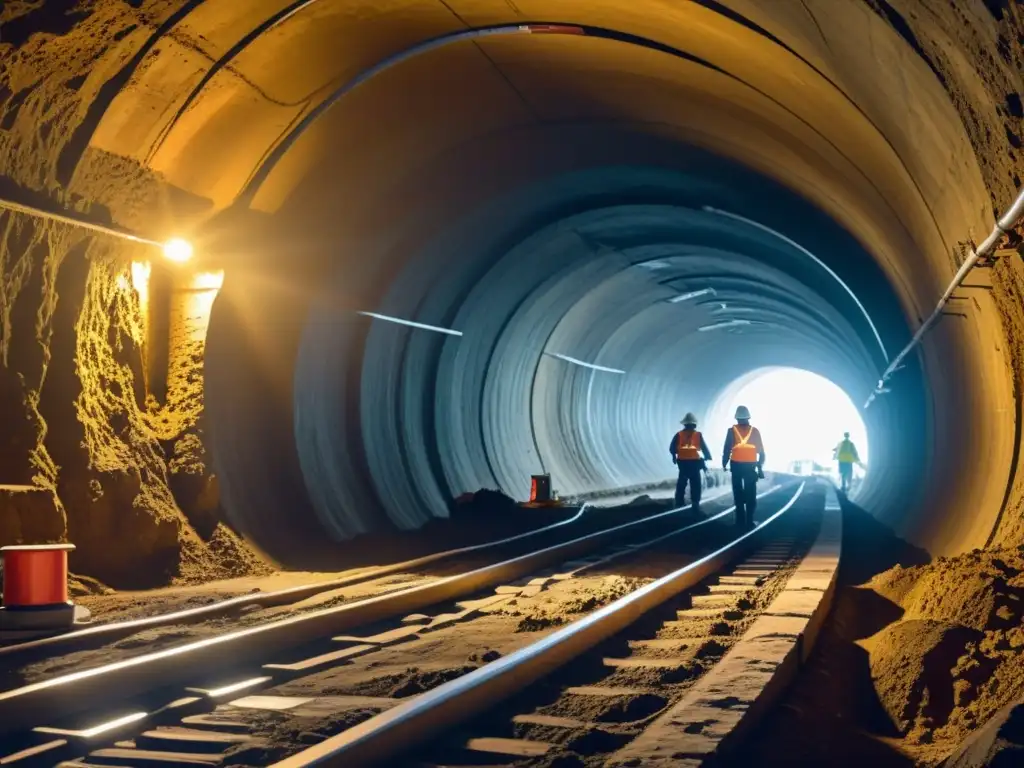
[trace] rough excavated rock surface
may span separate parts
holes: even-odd
[[[170,361],[167,390],[161,399],[148,394],[144,372],[147,340],[140,292],[133,288],[130,263],[153,256],[144,247],[0,210],[0,425],[0,485],[34,485],[56,494],[55,514],[66,519],[67,537],[77,545],[71,568],[116,586],[147,586],[175,580],[195,580],[246,574],[268,567],[219,520],[215,483],[206,466],[202,442],[202,341],[170,345],[179,355]],[[88,129],[98,117],[89,110],[104,82],[128,60],[149,35],[147,20],[170,3],[17,1],[0,3],[0,194],[51,208],[61,206],[147,233],[162,230],[154,211],[185,217],[201,213],[204,202],[187,199],[133,163],[85,148]],[[0,525],[4,544],[27,540],[18,527]],[[0,493],[0,519],[17,513]]]

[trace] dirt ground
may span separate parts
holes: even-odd
[[[979,551],[930,562],[928,554],[897,538],[865,511],[849,504],[844,509],[843,565],[834,608],[808,665],[780,707],[771,714],[751,738],[750,745],[727,765],[904,766],[937,766],[976,728],[1003,706],[1024,698],[1024,547]]]
[[[41,659],[13,667],[0,658],[0,688],[8,688],[71,672],[121,660],[276,620],[295,613],[319,610],[428,583],[432,580],[478,567],[542,546],[584,535],[596,530],[664,511],[671,499],[648,500],[642,503],[620,507],[592,508],[578,521],[495,550],[487,550],[350,585],[324,591],[295,602],[277,606],[244,605],[197,620],[148,627],[91,648]],[[95,624],[140,619],[209,605],[231,598],[258,592],[266,593],[359,575],[360,568],[344,572],[282,572],[151,590],[114,592],[92,580],[77,578],[75,602],[94,611]],[[520,616],[516,632],[536,631],[561,625],[569,614],[590,610],[604,599],[600,584],[593,595],[577,595],[575,604],[567,599],[554,602],[548,611],[542,602]],[[664,564],[654,555],[644,568],[674,567],[679,558],[671,555]],[[728,494],[715,504],[714,495],[707,502],[721,508],[728,506]],[[554,516],[563,519],[569,513],[561,509]],[[632,585],[634,577],[627,575],[622,583]]]
[[[428,532],[435,535],[403,536],[400,544],[375,550],[362,542],[372,553],[363,556],[366,565],[341,571],[305,571],[267,570],[257,574],[142,590],[113,590],[95,579],[72,574],[69,584],[69,593],[76,603],[91,609],[94,623],[135,619],[197,607],[254,592],[271,592],[355,575],[366,569],[462,547],[472,546],[545,528],[577,515],[578,507],[544,510],[518,510],[516,516],[502,516],[498,523],[449,525],[441,521]],[[556,529],[552,535],[560,537],[585,535],[607,525],[617,524],[661,511],[671,499],[657,492],[652,496],[619,496],[591,504],[580,523]],[[490,557],[485,549],[481,557]]]
[[[557,745],[542,761],[501,759],[494,754],[492,763],[538,766],[594,766],[637,734],[658,714],[673,703],[730,648],[783,587],[798,558],[753,589],[733,595],[718,618],[677,614],[689,607],[689,598],[682,595],[644,617],[627,631],[551,675],[464,729],[467,736],[502,735],[549,742]],[[609,564],[599,572],[551,585],[537,595],[517,597],[485,610],[481,616],[362,657],[350,664],[288,682],[262,693],[316,699],[327,697],[364,696],[402,699],[427,691],[495,660],[680,567],[694,554],[676,543]],[[381,708],[355,708],[340,715],[297,717],[234,712],[231,717],[242,719],[272,746],[242,746],[227,760],[227,765],[261,766],[338,733],[377,714]],[[599,660],[604,656],[685,659],[680,667],[603,667]],[[521,713],[573,719],[598,726],[578,729],[527,724],[510,725],[512,715]],[[636,695],[604,697],[577,696],[564,692],[571,685],[635,689]],[[418,758],[428,754],[446,756],[452,745],[427,744],[418,751]],[[704,552],[718,536],[731,536],[731,525],[705,535]],[[668,645],[646,647],[646,640]]]
[[[433,632],[420,639],[386,648],[346,665],[289,682],[262,693],[270,695],[303,697],[362,696],[405,698],[424,692],[510,653],[542,637],[568,621],[576,619],[642,585],[651,579],[625,579],[611,574],[558,583],[532,598],[513,598],[476,619]],[[272,747],[241,748],[224,764],[254,766],[265,765],[377,714],[377,709],[358,709],[339,717],[336,713],[307,720],[261,715],[253,720],[247,712],[246,718],[256,735],[267,737]]]
[[[473,726],[473,732],[502,733],[508,728],[506,709],[598,723],[601,727],[578,730],[537,726],[514,726],[519,737],[558,743],[543,764],[571,766],[589,764],[631,739],[648,721],[670,704],[721,657],[783,586],[792,568],[778,571],[762,588],[735,596],[738,611],[724,611],[721,619],[695,618],[681,621],[675,610],[688,607],[687,599],[682,597],[629,630],[629,638],[651,638],[662,642],[677,641],[671,649],[631,647],[621,637],[610,640],[592,657],[611,656],[684,657],[690,661],[678,668],[602,668],[583,658]],[[286,683],[266,693],[295,697],[370,696],[402,699],[429,690],[516,650],[681,566],[688,555],[666,548],[615,563],[599,573],[554,584],[536,596],[515,598],[468,622],[377,652],[348,665]],[[241,747],[226,764],[256,766],[322,740],[378,713],[377,709],[356,709],[340,717],[298,720],[273,716],[256,720],[255,732],[273,743],[272,749]],[[561,694],[566,685],[592,685],[653,691],[629,697],[597,698]]]
[[[39,482],[59,495],[55,517],[80,544],[84,570],[127,583],[146,565],[155,583],[175,576],[186,583],[243,573],[242,578],[143,592],[108,593],[101,584],[83,578],[74,581],[76,599],[108,620],[197,605],[319,574],[275,574],[224,524],[201,537],[196,527],[201,501],[170,486],[171,463],[200,431],[201,399],[183,386],[161,404],[136,397],[142,368],[139,310],[125,303],[114,288],[130,258],[113,248],[85,245],[80,238],[48,227],[7,227],[0,251],[37,254],[13,270],[4,262],[5,323],[15,330],[0,345],[10,364],[0,375],[4,423],[18,440],[4,446],[6,464],[19,468],[18,482]],[[765,735],[788,758],[818,756],[821,743],[848,745],[846,755],[895,764],[932,764],[1001,704],[1024,697],[1020,603],[1024,586],[1024,478],[1012,491],[994,549],[927,564],[924,554],[895,544],[889,563],[876,552],[886,533],[856,552],[876,568],[849,572],[814,666],[774,725],[782,736]],[[1016,1],[864,0],[928,61],[956,105],[976,151],[995,211],[1001,213],[1022,183],[1024,11]],[[44,56],[49,40],[18,40],[9,23],[28,3],[3,3],[0,14],[13,48],[3,47],[3,85],[19,98],[4,100],[0,173],[24,188],[42,189],[73,130],[83,81],[108,36],[85,29],[74,57]],[[94,184],[85,167],[67,201],[73,206],[93,197],[123,215],[153,206],[156,182],[126,165],[117,184]],[[1024,385],[1024,272],[1016,261],[997,264],[994,294],[1002,309],[1018,388]],[[138,561],[116,568],[106,558],[116,549],[138,553]],[[43,284],[63,301],[39,302]],[[76,364],[87,360],[94,374],[81,379]],[[203,457],[190,455],[183,467],[201,466]],[[133,509],[133,518],[118,517],[121,509]],[[47,59],[57,63],[58,72],[44,68]],[[115,434],[109,424],[128,425]]]

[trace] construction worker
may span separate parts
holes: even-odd
[[[757,428],[750,425],[750,413],[747,407],[740,405],[735,412],[736,425],[730,428],[726,436],[723,453],[723,468],[728,470],[731,463],[733,493],[736,510],[736,522],[738,526],[748,528],[753,526],[753,517],[756,506],[756,480],[764,478],[763,467],[765,455],[761,436]]]
[[[852,480],[854,463],[859,463],[859,456],[856,447],[850,439],[850,433],[845,431],[843,440],[838,444],[834,450],[834,459],[838,461],[840,478],[841,478],[841,490],[844,494],[848,493]]]
[[[670,454],[678,469],[678,476],[675,494],[675,507],[683,507],[686,485],[689,484],[693,511],[699,512],[702,488],[701,472],[706,470],[706,464],[712,457],[701,433],[696,430],[697,420],[693,413],[687,413],[681,422],[684,428],[675,434],[670,444]]]

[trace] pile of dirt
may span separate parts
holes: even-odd
[[[90,577],[76,574],[69,574],[68,583],[68,593],[71,598],[100,596],[113,594],[115,591],[108,587],[97,580]],[[2,569],[0,569],[0,574],[2,574]]]
[[[516,501],[502,492],[497,490],[483,488],[473,493],[462,494],[453,501],[450,508],[450,519],[454,522],[469,520],[478,520],[482,516],[493,516],[498,519],[505,519],[515,516],[520,510]]]
[[[1001,708],[1024,697],[1024,548],[978,550],[953,558],[940,558],[932,564],[910,568],[892,568],[865,585],[903,609],[902,618],[861,642],[869,656],[870,671],[879,700],[900,734],[911,743],[953,747]]]
[[[942,762],[971,733],[1001,708],[1024,697],[1024,547],[971,551],[960,556],[929,561],[927,553],[904,542],[864,510],[845,502],[843,556],[833,607],[808,664],[781,703],[760,723],[741,751],[724,765],[824,765],[932,766]]]

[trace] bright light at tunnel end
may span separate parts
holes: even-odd
[[[756,370],[738,379],[725,389],[709,409],[706,421],[709,435],[724,434],[734,422],[733,415],[738,404],[746,405],[751,411],[753,424],[759,428],[764,439],[767,469],[802,474],[827,474],[838,480],[837,465],[833,457],[833,450],[848,431],[863,463],[867,464],[869,451],[866,428],[860,411],[845,391],[829,379],[806,370],[783,367],[769,367]],[[863,474],[862,468],[855,468],[855,477]]]

